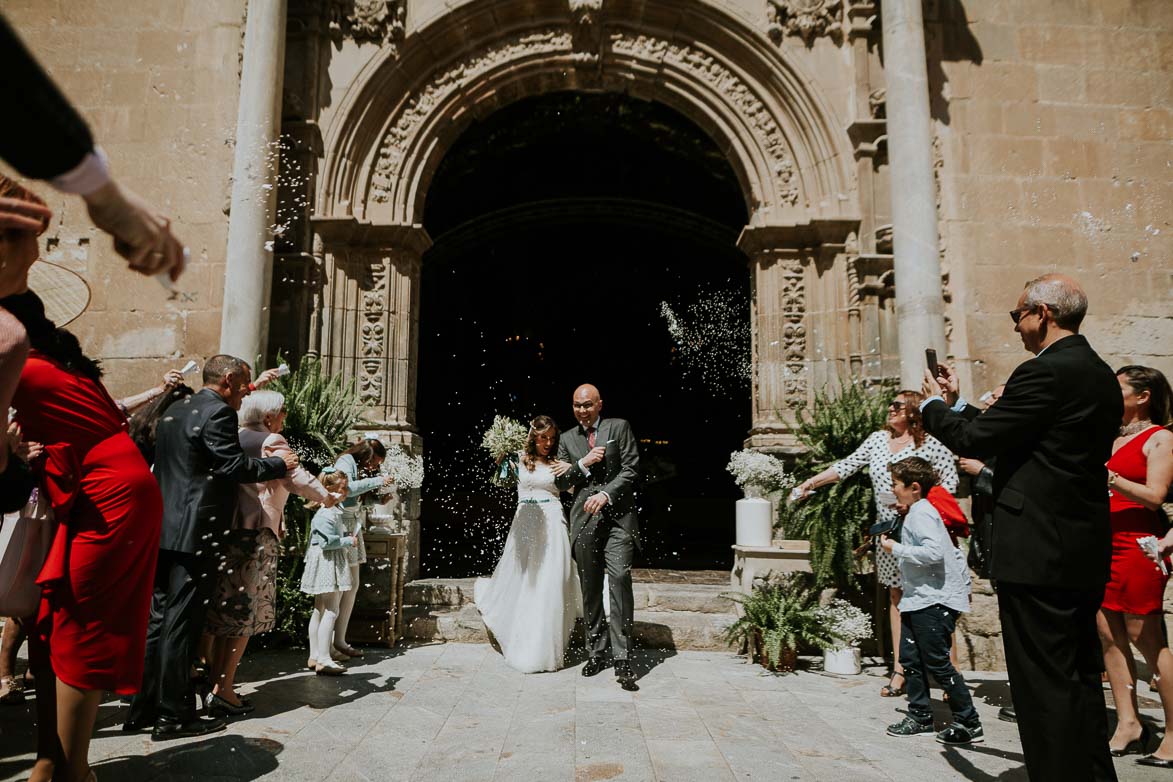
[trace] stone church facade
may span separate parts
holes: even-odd
[[[713,139],[737,175],[748,219],[737,241],[752,276],[752,447],[793,449],[789,411],[835,377],[897,378],[899,373],[885,67],[882,43],[883,3],[876,0],[248,0],[191,0],[139,5],[106,0],[7,0],[2,10],[86,115],[121,179],[172,214],[195,259],[172,300],[154,282],[128,275],[76,203],[48,194],[56,212],[45,257],[83,273],[94,289],[90,310],[74,325],[86,346],[103,359],[116,394],[149,386],[167,368],[226,349],[250,355],[279,349],[318,355],[333,372],[356,380],[370,428],[418,449],[415,414],[421,262],[432,241],[421,216],[432,175],[469,124],[524,98],[560,91],[618,92],[671,107]],[[1173,265],[1170,260],[1173,4],[1159,0],[925,0],[923,7],[939,253],[947,348],[971,397],[999,383],[1025,356],[1007,317],[1026,279],[1061,270],[1084,281],[1092,300],[1085,331],[1110,364],[1145,363],[1173,372]]]

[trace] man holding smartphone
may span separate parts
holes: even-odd
[[[1009,678],[1028,775],[1037,780],[1116,780],[1109,751],[1106,710],[1100,679],[1103,664],[1095,617],[1108,579],[1111,543],[1105,466],[1122,417],[1122,401],[1115,375],[1077,331],[1087,310],[1087,296],[1073,278],[1051,273],[1028,282],[1011,317],[1026,349],[1036,356],[1014,370],[997,405],[983,414],[957,399],[955,375],[943,365],[935,377],[926,371],[922,412],[925,428],[960,456],[985,460],[997,457],[993,480],[993,514],[989,568],[997,589]]]

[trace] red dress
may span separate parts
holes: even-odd
[[[126,432],[127,419],[101,384],[69,371],[33,349],[24,367],[13,403],[26,440],[45,444],[43,485],[60,525],[38,581],[43,588],[35,636],[46,648],[57,678],[76,688],[134,694],[140,687],[144,663],[146,631],[161,529],[162,497],[150,469]]]
[[[1112,537],[1112,552],[1111,573],[1102,605],[1105,609],[1135,615],[1157,614],[1162,611],[1164,589],[1169,576],[1162,574],[1156,563],[1146,557],[1136,542],[1138,538],[1150,535],[1160,537],[1164,534],[1158,513],[1122,496],[1113,490],[1110,494],[1110,506]],[[1129,481],[1145,483],[1147,475],[1147,461],[1143,452],[1144,445],[1161,427],[1155,426],[1138,435],[1117,450],[1107,462],[1107,468]]]

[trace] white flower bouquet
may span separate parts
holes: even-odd
[[[727,469],[733,475],[738,486],[748,493],[752,490],[765,494],[787,490],[795,484],[795,478],[786,472],[784,465],[780,460],[764,453],[750,450],[743,450],[732,453]]]
[[[482,439],[482,445],[498,464],[490,478],[493,485],[506,486],[516,483],[517,477],[517,454],[525,447],[528,436],[528,428],[514,419],[505,416],[497,415]]]
[[[870,618],[862,609],[842,599],[835,599],[820,609],[820,614],[830,634],[836,640],[827,648],[831,650],[842,650],[855,647],[861,641],[872,636],[873,630]]]
[[[380,473],[385,476],[389,476],[394,482],[395,488],[400,490],[421,488],[424,480],[424,468],[423,457],[411,454],[401,446],[393,446],[387,449],[387,454],[380,468]]]

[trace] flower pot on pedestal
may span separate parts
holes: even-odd
[[[772,503],[767,499],[755,497],[749,497],[736,501],[736,530],[735,541],[738,546],[767,547],[772,546],[774,513]]]
[[[825,649],[823,653],[824,657],[824,672],[848,675],[855,675],[861,673],[861,659],[860,650],[856,647],[849,647],[842,649]]]

